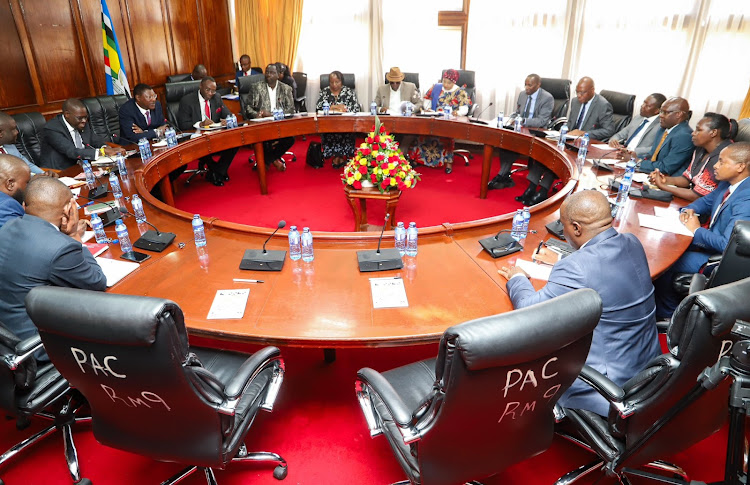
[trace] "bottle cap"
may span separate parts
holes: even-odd
[[[117,218],[115,223],[117,224],[115,225],[123,224],[123,222],[121,218]]]

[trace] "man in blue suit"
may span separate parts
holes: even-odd
[[[684,98],[674,97],[664,102],[659,112],[660,131],[656,133],[654,144],[650,152],[639,165],[639,171],[649,173],[657,169],[668,175],[679,175],[684,171],[691,159],[694,148],[692,141],[692,130],[688,124],[691,114],[688,102]]]
[[[673,290],[672,282],[674,275],[680,273],[697,273],[708,260],[711,255],[724,253],[736,221],[743,220],[750,220],[750,182],[746,181],[750,173],[750,142],[739,142],[728,146],[722,150],[714,167],[715,178],[719,184],[714,191],[696,200],[685,208],[679,218],[693,234],[693,242],[686,252],[655,282],[657,297],[657,318],[669,318],[679,303],[681,297]],[[708,228],[702,227],[701,220],[708,222]]]
[[[24,212],[23,206],[25,190],[31,176],[29,168],[21,159],[11,155],[4,154],[0,156],[0,229],[7,222],[18,217],[23,216]]]
[[[609,203],[603,195],[596,191],[582,191],[569,196],[561,207],[561,219],[566,239],[577,251],[556,263],[545,287],[536,292],[524,271],[517,267],[500,269],[499,273],[508,279],[507,289],[514,308],[523,308],[581,288],[595,289],[602,298],[603,310],[599,323],[594,331],[592,343],[586,363],[620,386],[645,367],[650,360],[661,353],[655,322],[654,290],[644,249],[638,239],[633,234],[620,234],[613,228]],[[577,380],[558,402],[565,407],[588,410],[606,416],[609,409],[609,403],[589,386]]]
[[[119,113],[121,137],[135,143],[142,138],[151,139],[163,136],[167,126],[161,106],[153,89],[147,84],[140,83],[135,86],[133,93],[134,97],[130,99],[120,107]]]

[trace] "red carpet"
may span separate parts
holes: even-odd
[[[286,220],[288,225],[307,226],[314,231],[352,231],[354,224],[352,211],[344,195],[340,176],[343,169],[333,170],[328,162],[325,168],[315,169],[305,164],[305,156],[309,142],[317,138],[309,136],[306,142],[298,139],[292,149],[297,157],[297,162],[288,162],[286,172],[279,172],[272,166],[267,172],[268,195],[260,196],[257,172],[253,171],[247,160],[252,151],[244,148],[239,151],[229,170],[231,180],[223,187],[215,187],[202,177],[195,177],[188,187],[183,183],[185,176],[177,183],[176,206],[185,211],[251,225],[274,227],[280,219]],[[396,220],[405,222],[414,221],[421,227],[479,219],[509,212],[522,206],[513,199],[526,189],[525,172],[515,174],[516,186],[508,189],[490,191],[486,200],[479,199],[482,154],[475,154],[468,167],[464,165],[463,159],[456,157],[452,174],[446,175],[442,168],[417,167],[423,178],[415,188],[403,192],[396,213]],[[370,224],[382,226],[385,204],[370,200],[367,207]],[[497,159],[493,165],[493,175],[500,169]]]

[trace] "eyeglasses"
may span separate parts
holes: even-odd
[[[661,109],[659,112],[660,116],[661,115],[667,116],[674,113],[683,112],[683,110],[674,110],[668,111]]]
[[[586,94],[590,91],[588,90],[584,91],[577,91],[575,92],[576,96],[581,96]]]
[[[151,95],[144,95],[144,99],[149,101],[157,99],[158,95],[155,93]]]

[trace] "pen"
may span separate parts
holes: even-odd
[[[538,245],[536,252],[538,255],[544,243],[543,239]]]
[[[233,281],[235,282],[254,283],[264,283],[264,281],[262,280],[248,279],[234,278]]]
[[[92,201],[88,202],[81,206],[82,207],[86,207],[91,205],[95,203],[95,201]]]

